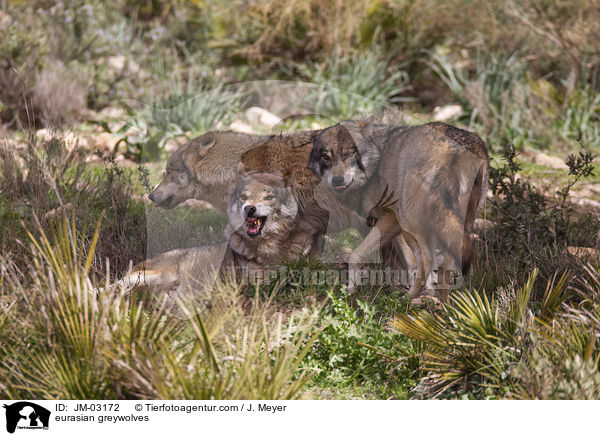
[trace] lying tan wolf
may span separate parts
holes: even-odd
[[[136,265],[120,280],[113,285],[119,286],[129,291],[146,289],[152,293],[172,292],[181,297],[192,296],[199,301],[209,301],[213,285],[218,276],[220,264],[226,252],[227,244],[223,243],[216,245],[174,250],[163,253]]]

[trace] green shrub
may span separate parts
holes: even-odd
[[[107,122],[100,120],[92,121],[107,131],[121,138],[113,151],[120,151],[128,157],[137,161],[144,161],[157,160],[163,153],[165,144],[168,140],[178,137],[194,137],[211,130],[218,130],[228,125],[240,102],[241,95],[237,92],[228,90],[218,86],[212,89],[207,89],[202,85],[194,87],[195,81],[190,81],[184,90],[175,87],[168,96],[154,100],[140,109],[135,109],[122,102],[127,111],[128,117],[121,121],[121,126],[117,129],[112,129]]]
[[[593,174],[593,154],[587,150],[581,151],[578,156],[570,155],[566,161],[570,178],[556,190],[554,198],[549,197],[538,188],[520,176],[521,167],[515,160],[515,151],[509,149],[504,156],[506,163],[498,167],[490,166],[490,188],[494,196],[489,200],[488,216],[496,223],[493,234],[488,235],[494,238],[492,246],[496,249],[508,253],[523,260],[519,263],[521,268],[528,269],[539,265],[538,259],[543,255],[544,248],[551,247],[564,250],[570,241],[573,234],[573,208],[567,201],[571,190],[580,180]]]
[[[13,304],[0,306],[0,327],[3,331],[2,363],[0,367],[0,397],[25,397],[29,395],[49,399],[291,399],[297,397],[309,374],[297,369],[312,345],[316,314],[304,312],[275,317],[267,305],[255,305],[246,313],[235,289],[224,285],[214,292],[209,311],[201,313],[190,302],[180,301],[178,316],[166,310],[169,298],[165,293],[161,306],[147,308],[132,294],[130,298],[118,289],[105,288],[99,293],[89,275],[99,234],[98,226],[89,244],[76,230],[74,220],[63,219],[50,234],[38,229],[39,236],[30,235],[32,268],[26,273],[12,274],[3,267],[1,278],[3,296],[11,299]],[[8,323],[10,331],[3,329]]]
[[[321,389],[334,389],[339,392],[349,391],[356,395],[369,397],[374,392],[385,397],[406,398],[408,389],[414,384],[412,374],[416,360],[416,353],[411,342],[399,338],[387,330],[385,324],[394,310],[399,310],[397,297],[380,294],[376,305],[362,300],[355,300],[356,307],[352,306],[347,296],[330,289],[324,311],[324,317],[322,321],[322,331],[307,358],[305,366],[317,372],[312,382]]]
[[[377,48],[373,48],[369,52],[350,55],[334,55],[321,64],[303,65],[298,65],[299,70],[309,81],[318,85],[315,97],[317,113],[346,119],[362,115],[371,115],[380,111],[387,105],[403,101],[401,94],[408,89],[408,75],[396,66],[390,64],[390,60],[385,58]]]

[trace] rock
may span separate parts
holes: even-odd
[[[433,112],[433,120],[435,121],[442,122],[458,118],[460,116],[465,112],[461,105],[455,104],[448,105],[441,107],[436,107]]]
[[[173,153],[175,151],[181,147],[184,144],[188,142],[188,137],[186,136],[177,136],[179,137],[170,138],[165,142],[164,147],[165,151],[169,154]]]
[[[120,55],[118,56],[110,56],[106,61],[107,66],[109,70],[113,73],[119,74],[123,72],[127,67],[127,72],[134,74],[140,73],[140,68],[138,64],[134,61],[124,56]]]
[[[9,15],[0,10],[0,30],[2,30],[6,29],[10,25],[12,21],[12,17]]]
[[[36,139],[40,142],[46,142],[56,138],[64,141],[66,147],[69,151],[75,148],[88,148],[90,145],[90,140],[88,136],[80,132],[72,132],[74,131],[67,132],[53,131],[44,128],[36,131]]]
[[[104,132],[94,136],[94,142],[95,148],[100,149],[104,151],[112,151],[115,147],[120,138],[117,136],[107,132]]]
[[[66,133],[63,138],[68,149],[77,148],[90,148],[90,139],[87,135],[80,132],[71,132]]]
[[[101,117],[99,118],[108,119],[122,119],[128,117],[128,115],[125,109],[118,107],[109,106],[103,109],[97,114]]]
[[[255,133],[252,127],[246,123],[240,120],[235,120],[230,124],[229,128],[233,131],[237,131],[236,132],[253,134]]]
[[[534,163],[540,165],[548,167],[555,169],[563,169],[567,170],[569,168],[564,161],[560,158],[555,156],[551,156],[544,153],[537,153],[534,159]]]
[[[281,118],[271,112],[267,111],[267,110],[257,106],[253,106],[246,110],[245,114],[249,122],[253,124],[261,124],[271,128],[275,126],[281,122]]]
[[[573,202],[578,205],[583,206],[588,206],[596,208],[600,208],[600,202],[592,199],[586,198],[581,198],[579,199],[573,201]]]
[[[571,246],[567,248],[568,253],[580,259],[585,259],[589,260],[594,259],[600,259],[600,250],[595,249],[590,247],[583,247]]]
[[[312,122],[311,125],[311,129],[314,130],[320,130],[324,128],[322,125],[317,122]]]

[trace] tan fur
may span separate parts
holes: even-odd
[[[292,174],[291,170],[275,174],[254,172],[241,165],[244,173],[232,197],[228,211],[229,220],[226,232],[229,237],[228,250],[220,273],[225,276],[230,268],[244,269],[248,271],[260,270],[286,259],[294,259],[308,253],[312,246],[314,234],[310,228],[305,226],[298,209],[298,200],[291,181]],[[247,234],[246,229],[239,217],[240,213],[246,216],[245,210],[249,207],[254,208],[266,217],[266,222],[259,235],[252,238]],[[243,194],[243,199],[236,198]]]
[[[207,300],[210,296],[212,285],[217,278],[220,261],[223,257],[227,247],[225,243],[219,245],[173,250],[159,255],[135,265],[130,272],[117,283],[128,290],[147,289],[152,293],[169,292],[175,292],[180,296],[192,296]]]
[[[150,199],[158,206],[167,209],[171,209],[185,200],[193,198],[209,202],[220,212],[225,213],[228,202],[238,177],[237,168],[241,155],[248,150],[264,142],[268,137],[227,131],[225,132],[209,132],[186,143],[169,157],[163,179],[150,195]]]
[[[248,151],[242,155],[241,160],[248,168],[258,171],[271,172],[288,168],[296,169],[293,175],[293,185],[299,201],[300,209],[300,218],[304,226],[316,235],[321,235],[327,232],[338,232],[345,229],[354,227],[364,234],[368,233],[364,218],[338,200],[335,194],[325,189],[318,189],[321,181],[307,166],[312,148],[314,139],[321,131],[317,130],[309,132],[300,132],[290,135],[273,136],[264,143]],[[320,246],[320,241],[314,243]]]

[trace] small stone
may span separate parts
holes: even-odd
[[[254,132],[253,128],[251,126],[244,122],[240,120],[235,120],[229,126],[230,130],[237,132],[253,134]]]
[[[458,118],[465,112],[461,105],[454,104],[452,105],[448,105],[441,107],[436,107],[433,112],[433,120],[435,121],[442,122]]]
[[[535,157],[534,162],[535,164],[544,166],[549,167],[555,169],[568,169],[568,167],[564,161],[560,158],[555,156],[551,156],[544,153],[538,153]]]
[[[249,122],[253,124],[261,124],[270,128],[275,126],[281,122],[281,118],[271,112],[267,111],[267,110],[257,106],[253,106],[246,110],[245,114]]]
[[[600,251],[596,249],[589,247],[583,247],[571,246],[567,248],[569,254],[570,254],[581,259],[600,259]]]

